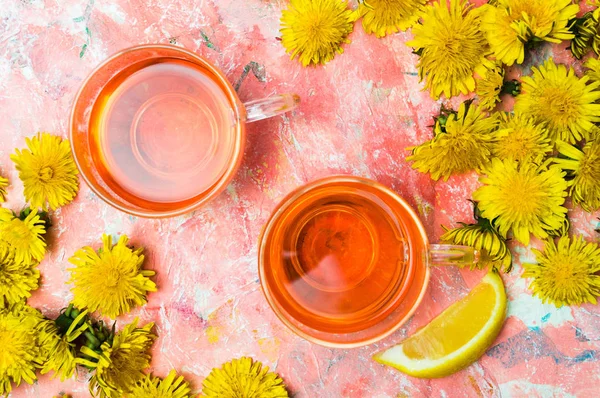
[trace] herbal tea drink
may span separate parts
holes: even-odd
[[[242,104],[233,88],[221,71],[200,56],[181,48],[168,45],[145,45],[124,50],[105,61],[88,77],[77,95],[71,117],[71,144],[75,160],[83,178],[98,196],[116,208],[134,215],[146,217],[165,217],[183,214],[196,208],[218,195],[232,179],[241,161],[245,140],[245,123],[259,120],[289,111],[298,105],[298,96],[287,94]]]
[[[447,246],[430,248],[423,228],[417,216],[407,203],[394,193],[376,182],[356,177],[330,177],[305,186],[290,194],[277,208],[265,227],[259,247],[259,270],[263,291],[276,314],[296,333],[314,342],[330,346],[354,346],[366,344],[384,337],[398,328],[412,313],[424,295],[429,273],[428,265],[434,252],[436,262],[450,262],[473,261],[473,251],[468,259],[469,249]]]
[[[141,206],[145,202],[168,204],[186,201],[202,193],[216,183],[229,165],[230,158],[236,139],[236,121],[230,101],[213,75],[201,65],[183,60],[167,58],[148,61],[131,65],[110,81],[101,93],[92,110],[90,126],[92,156],[104,181],[118,194]]]

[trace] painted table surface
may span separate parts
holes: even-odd
[[[382,39],[366,35],[358,25],[345,52],[323,68],[304,68],[288,58],[278,40],[279,18],[285,0],[0,0],[0,170],[11,179],[9,208],[23,207],[22,186],[9,156],[15,147],[24,147],[24,138],[42,130],[67,136],[70,104],[85,76],[103,59],[122,48],[141,43],[172,42],[204,55],[225,71],[244,102],[282,92],[296,92],[304,99],[299,109],[289,115],[249,125],[245,160],[233,183],[214,202],[193,214],[168,220],[149,220],[130,217],[106,205],[83,184],[76,201],[52,214],[54,225],[49,237],[49,252],[41,265],[42,285],[29,302],[51,317],[70,302],[67,259],[82,245],[99,245],[101,233],[128,234],[133,244],[146,247],[146,267],[156,270],[159,291],[150,295],[148,305],[118,319],[121,325],[137,316],[156,323],[159,337],[153,349],[152,371],[163,376],[173,367],[181,372],[200,390],[202,379],[223,362],[246,355],[261,361],[282,375],[294,397],[440,397],[597,396],[600,380],[600,308],[591,305],[557,309],[531,296],[520,263],[535,260],[530,248],[514,245],[515,269],[504,278],[510,300],[509,317],[495,344],[477,363],[451,377],[438,380],[417,380],[373,362],[370,355],[401,340],[465,294],[484,274],[449,268],[433,270],[429,292],[413,319],[397,333],[378,344],[351,350],[329,349],[308,343],[287,330],[272,313],[260,290],[257,274],[257,239],[262,226],[276,204],[289,190],[314,179],[333,174],[353,174],[372,178],[394,189],[416,207],[433,241],[440,237],[442,225],[471,221],[471,207],[467,200],[478,185],[475,173],[437,183],[410,168],[405,148],[431,138],[431,118],[440,108],[424,91],[415,70],[416,58],[404,43],[411,35],[401,33]],[[65,383],[44,376],[33,386],[23,385],[13,391],[12,397],[51,397],[64,391],[76,397],[89,397],[85,373]],[[576,209],[572,213],[573,231],[595,240],[596,217]],[[552,52],[560,62],[570,61],[563,45],[534,53],[534,64]]]

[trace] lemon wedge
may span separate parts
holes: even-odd
[[[464,298],[453,304],[427,325],[399,344],[374,356],[375,361],[391,366],[411,376],[423,378],[435,378],[444,377],[456,372],[472,363],[482,356],[498,335],[503,325],[506,316],[507,302],[504,285],[500,276],[492,271],[486,275],[478,285]]]

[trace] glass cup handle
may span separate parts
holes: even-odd
[[[246,122],[252,122],[272,117],[290,111],[298,106],[300,102],[300,97],[295,94],[281,94],[266,99],[251,101],[243,104],[245,106],[247,115]]]
[[[430,265],[439,266],[453,265],[458,266],[472,265],[478,263],[480,256],[480,252],[472,247],[466,246],[449,245],[439,244],[429,245],[429,251],[428,256]]]

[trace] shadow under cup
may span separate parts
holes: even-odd
[[[101,199],[118,209],[132,215],[146,217],[170,217],[190,212],[213,198],[223,191],[234,175],[240,164],[244,149],[246,110],[226,77],[215,67],[203,58],[187,50],[169,45],[143,45],[123,50],[105,61],[91,73],[76,96],[70,120],[70,140],[75,160],[85,182]],[[134,100],[119,92],[121,83],[137,81],[138,98],[147,95],[144,103],[131,105]],[[138,195],[136,191],[144,182],[144,178],[157,180],[153,183],[164,192],[154,198],[150,189],[148,195]],[[142,90],[153,90],[152,84],[161,85],[158,79],[175,74],[189,81],[164,80],[164,92],[152,96]],[[121,184],[117,177],[118,156],[128,161],[127,157],[134,160],[130,166],[121,167],[129,180],[129,184]],[[219,163],[208,179],[202,173],[210,157],[218,155]],[[97,116],[99,108],[111,110],[111,100],[114,106],[110,123]],[[142,81],[140,69],[155,68],[155,75],[147,77],[147,82]],[[213,101],[218,120],[211,114],[204,118],[208,101]],[[175,197],[176,189],[168,190],[177,177],[181,180],[178,189],[184,193]],[[119,122],[123,124],[123,138],[110,136],[119,126]],[[110,150],[105,150],[108,144],[102,143],[104,132],[112,139]],[[200,93],[209,91],[210,97],[201,97]],[[193,148],[197,151],[190,155],[188,150]],[[187,134],[177,134],[184,128]],[[118,119],[131,118],[124,121]]]
[[[412,315],[424,296],[429,279],[428,240],[418,216],[406,202],[391,190],[376,182],[364,178],[345,176],[334,176],[313,182],[292,192],[277,206],[264,228],[259,243],[258,264],[262,289],[271,307],[282,322],[298,335],[312,342],[329,347],[351,348],[370,344],[386,337],[402,326]]]

